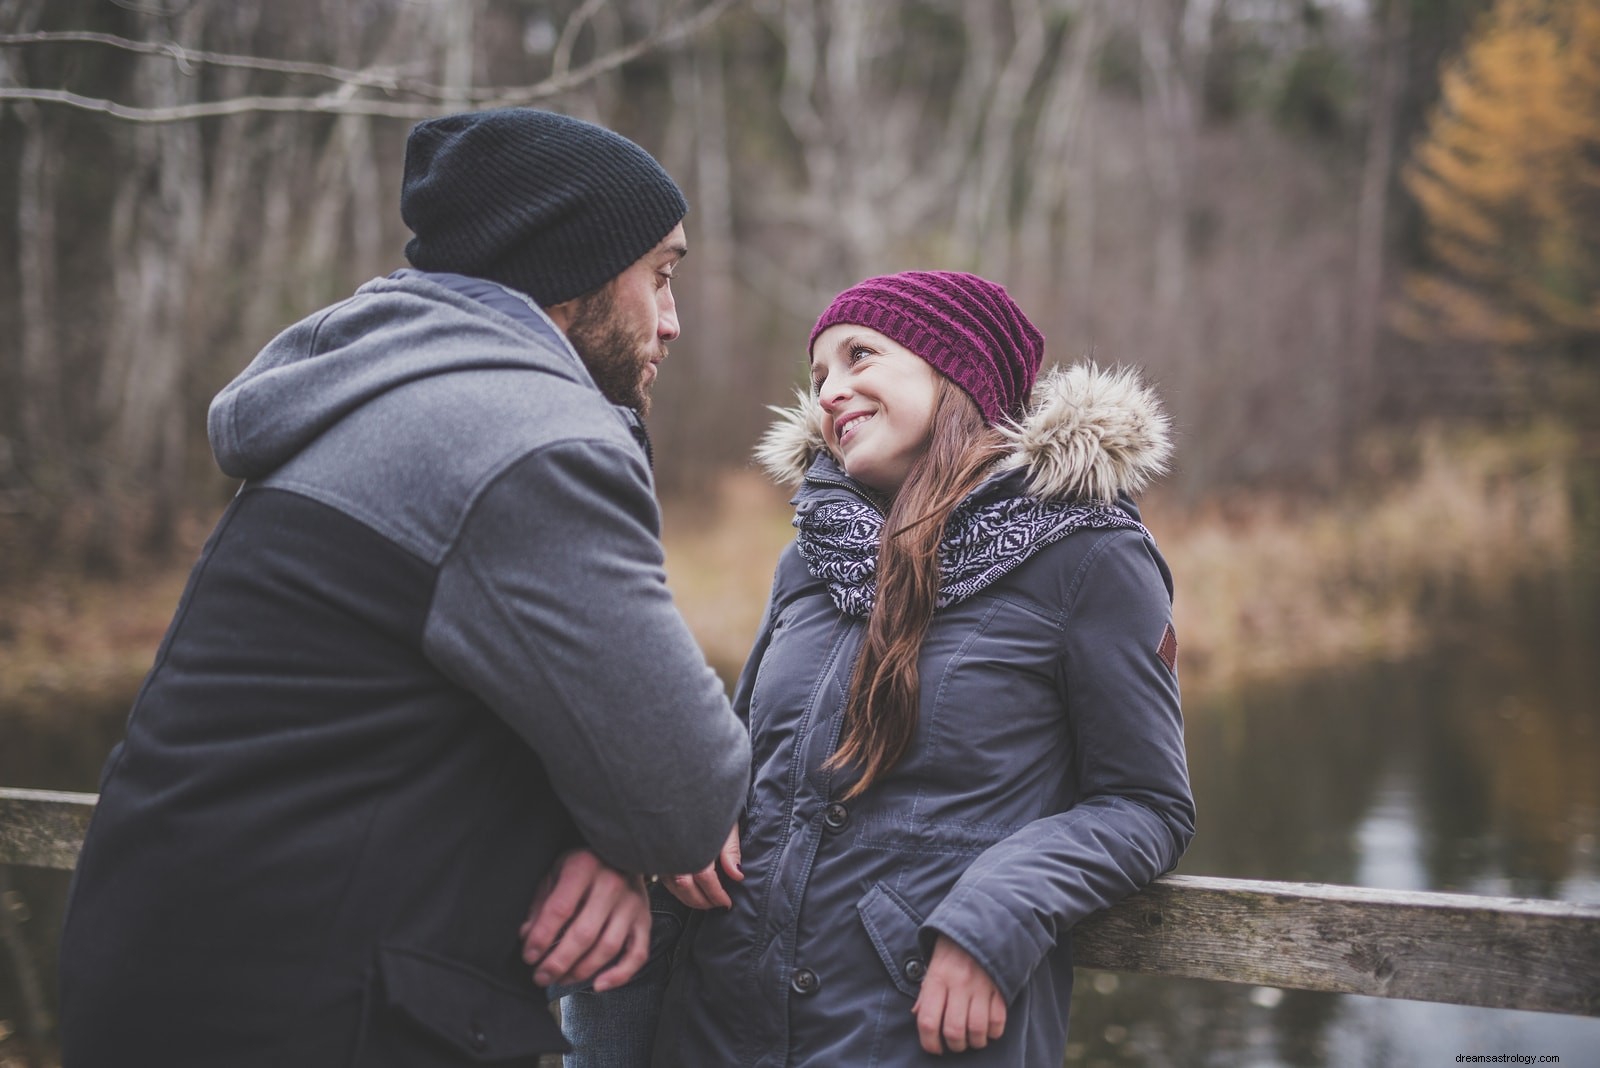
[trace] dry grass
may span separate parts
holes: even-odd
[[[1438,610],[1461,592],[1492,601],[1524,577],[1562,570],[1572,563],[1577,530],[1569,485],[1576,445],[1571,437],[1547,427],[1518,436],[1487,439],[1429,431],[1400,443],[1378,443],[1367,453],[1364,482],[1331,501],[1297,507],[1272,499],[1238,501],[1198,512],[1167,515],[1158,503],[1146,514],[1175,573],[1179,591],[1175,606],[1187,689],[1204,692],[1364,660],[1403,657],[1427,641]]]
[[[1144,512],[1176,574],[1180,661],[1186,692],[1196,695],[1343,663],[1408,654],[1428,639],[1431,607],[1456,590],[1490,598],[1523,576],[1569,566],[1576,536],[1569,483],[1576,446],[1570,435],[1544,428],[1512,437],[1478,438],[1431,432],[1371,449],[1364,462],[1363,487],[1314,505],[1252,495],[1189,510],[1153,495]],[[113,581],[47,573],[8,586],[0,618],[0,713],[50,709],[69,697],[75,703],[127,699],[147,669],[183,586],[192,553]],[[787,493],[748,468],[727,474],[711,501],[671,501],[663,508],[667,569],[679,605],[719,673],[732,682],[758,629],[776,557],[792,537]]]
[[[711,662],[730,685],[735,680],[760,625],[777,557],[792,538],[790,492],[775,486],[753,469],[742,469],[723,476],[712,501],[670,501],[663,506],[663,530],[668,578],[679,606]]]
[[[1458,589],[1491,599],[1523,575],[1565,567],[1572,558],[1575,523],[1568,488],[1575,445],[1570,435],[1544,427],[1521,435],[1485,438],[1431,431],[1369,448],[1357,484],[1336,498],[1314,503],[1248,495],[1189,510],[1154,495],[1143,510],[1176,576],[1180,661],[1186,692],[1196,695],[1343,663],[1405,656],[1429,638],[1431,606]],[[766,485],[751,470],[728,475],[715,502],[668,505],[664,524],[669,577],[681,608],[719,671],[737,671],[759,624],[774,560],[792,535],[785,492]]]

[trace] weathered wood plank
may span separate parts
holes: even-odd
[[[1073,942],[1078,965],[1107,970],[1490,1007],[1600,1016],[1600,906],[1549,901],[1169,875],[1131,898],[1079,925]]]
[[[1094,969],[1478,1006],[1600,1016],[1600,905],[1190,876],[1166,876],[1133,897],[1080,923],[1074,937],[1076,964]],[[96,797],[90,794],[0,788],[0,863],[67,869],[74,866]]]
[[[0,787],[0,864],[6,864],[70,870],[75,865],[97,796],[93,794],[35,790]]]

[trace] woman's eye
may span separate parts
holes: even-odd
[[[857,362],[871,355],[871,351],[860,347],[851,350],[849,354],[849,360],[853,363]]]

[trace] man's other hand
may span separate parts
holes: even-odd
[[[587,848],[563,853],[541,884],[520,932],[523,943],[523,959],[535,968],[534,979],[541,986],[578,984],[592,979],[597,993],[626,983],[646,962],[650,942],[651,914],[643,878],[613,869]]]

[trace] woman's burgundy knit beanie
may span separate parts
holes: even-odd
[[[911,271],[866,279],[839,294],[819,318],[810,335],[807,351],[826,328],[843,322],[873,328],[922,358],[973,397],[988,424],[1021,417],[1043,359],[1044,337],[999,284],[965,272]]]

